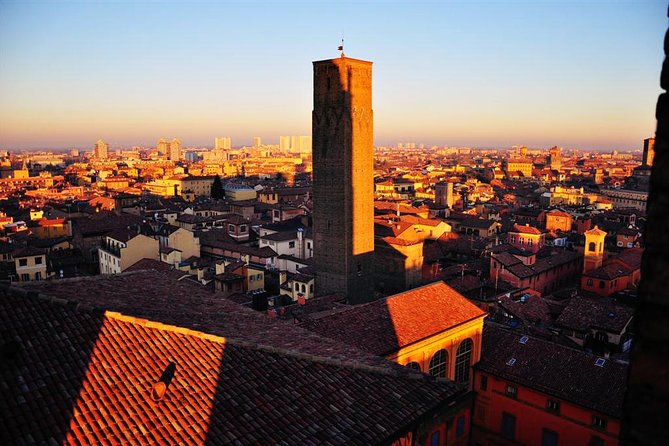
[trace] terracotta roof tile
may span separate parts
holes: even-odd
[[[448,403],[461,393],[460,386],[421,374],[369,366],[358,363],[344,364],[340,361],[213,335],[111,312],[101,313],[72,309],[50,299],[0,294],[1,345],[18,349],[0,368],[0,411],[3,415],[0,444],[42,443],[89,444],[123,443],[164,444],[257,444],[268,442],[279,444],[370,444],[387,443],[411,429],[432,410]],[[153,386],[161,380],[167,383],[165,394],[158,402],[153,397]],[[170,375],[170,363],[176,365]]]
[[[543,233],[538,229],[534,227],[527,225],[520,225],[516,223],[516,224],[513,225],[513,230],[509,232],[523,233],[535,235],[539,235]]]
[[[452,288],[442,282],[436,282],[372,302],[312,318],[303,323],[304,327],[319,334],[351,345],[375,355],[384,356],[397,351],[402,347],[476,318],[483,317],[486,313],[477,307]]]
[[[600,329],[615,333],[621,333],[629,323],[633,316],[634,310],[624,305],[618,303],[613,299],[599,297],[595,298],[579,297],[575,297],[567,304],[555,323],[559,326],[574,330],[585,331],[591,328],[596,329]]]
[[[595,365],[597,357],[589,353],[573,349],[534,337],[528,337],[527,343],[519,343],[522,334],[501,329],[487,323],[484,330],[482,356],[475,368],[515,383],[608,415],[618,417],[622,416],[622,408],[626,384],[627,366],[612,360],[606,360],[602,368]],[[512,366],[507,363],[512,358],[516,358]]]

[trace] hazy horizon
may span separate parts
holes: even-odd
[[[285,3],[280,2],[252,3],[38,3],[2,2],[0,9],[0,149],[9,150],[92,148],[96,140],[103,139],[112,147],[153,146],[160,137],[178,137],[186,147],[212,146],[215,136],[231,136],[235,146],[250,145],[253,135],[273,144],[280,135],[311,135],[312,61],[338,57],[336,49],[343,34],[347,56],[374,61],[375,146],[389,146],[403,140],[440,146],[509,147],[520,143],[529,147],[558,147],[588,150],[633,150],[642,147],[643,139],[655,134],[654,110],[663,58],[662,44],[666,25],[666,2],[653,1],[587,2],[458,2],[410,4],[372,1],[363,4]]]

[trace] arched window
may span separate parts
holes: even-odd
[[[430,361],[429,368],[429,374],[436,377],[446,377],[446,370],[448,353],[443,349],[436,352]]]
[[[414,362],[413,361],[406,364],[406,367],[416,370],[421,371],[421,368],[419,364],[420,363]]]
[[[470,379],[470,367],[472,347],[473,343],[471,339],[468,338],[461,342],[461,343],[457,350],[455,362],[455,381],[459,383],[468,384]]]
[[[594,242],[590,242],[588,246],[588,251],[590,252],[594,252],[596,249],[596,244]]]

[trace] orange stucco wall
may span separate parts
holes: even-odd
[[[587,445],[595,437],[599,437],[605,446],[619,445],[620,424],[619,420],[593,411],[517,384],[477,371],[475,377],[476,402],[474,415],[473,444],[487,445],[514,444],[541,445],[543,429],[550,429],[558,434],[558,444],[571,445]],[[503,411],[516,417],[514,442],[504,439],[501,435]],[[605,430],[592,425],[594,414],[608,421]],[[555,413],[547,410],[548,398],[560,402],[559,412]],[[517,395],[514,399],[505,394],[508,383],[517,387]],[[481,390],[481,376],[487,376],[487,390]]]

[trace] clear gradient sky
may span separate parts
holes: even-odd
[[[346,55],[374,61],[375,145],[409,141],[428,144],[505,147],[520,143],[533,147],[557,146],[602,149],[640,148],[643,138],[654,135],[654,109],[658,94],[664,32],[667,28],[667,2],[648,0],[625,1],[558,1],[350,2],[122,2],[0,1],[0,149],[90,147],[100,137],[114,147],[153,145],[159,137],[179,137],[185,146],[212,146],[214,136],[232,136],[234,145],[250,144],[253,136],[262,136],[265,143],[277,143],[279,134],[311,134],[312,61],[336,57],[338,43],[343,35]]]

